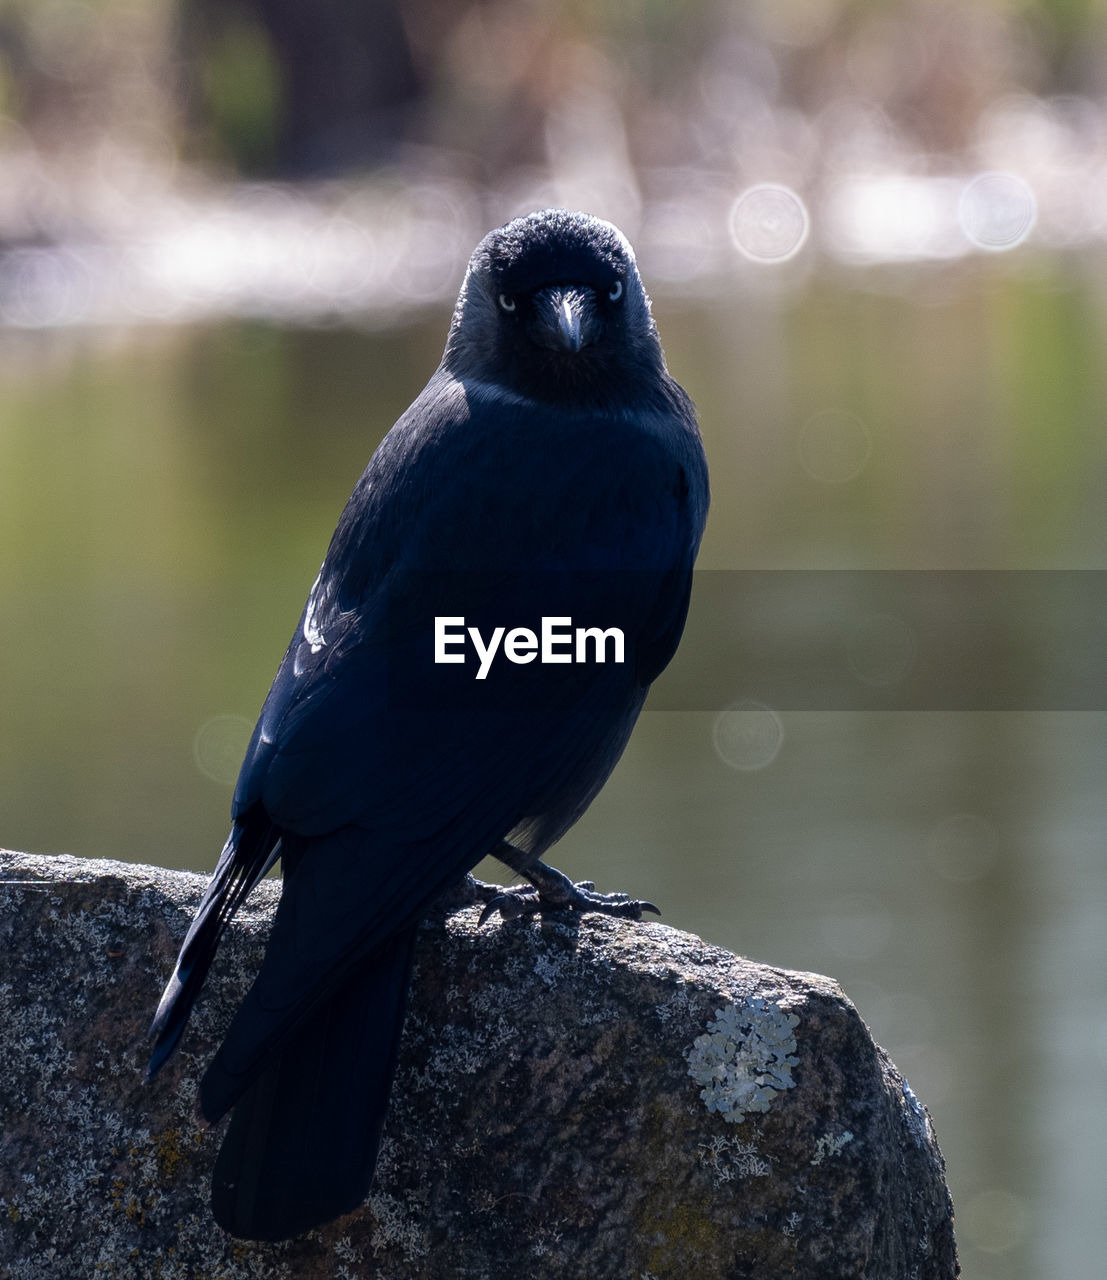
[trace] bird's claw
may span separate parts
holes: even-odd
[[[537,890],[528,885],[515,888],[505,889],[486,903],[478,920],[478,927],[483,926],[492,915],[499,914],[506,921],[541,910]]]
[[[544,876],[541,887],[530,884],[505,889],[487,902],[479,919],[480,926],[497,913],[506,921],[549,912],[568,911],[597,913],[620,919],[640,921],[645,911],[661,915],[660,909],[651,902],[634,899],[622,892],[596,893],[593,881],[574,882],[556,872],[555,877],[547,881]]]

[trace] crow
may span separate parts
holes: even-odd
[[[224,932],[246,895],[280,859],[284,882],[261,966],[199,1086],[198,1113],[207,1125],[232,1112],[213,1175],[212,1206],[217,1223],[236,1237],[259,1240],[289,1239],[358,1207],[369,1192],[398,1051],[418,923],[435,901],[493,853],[526,882],[496,894],[484,909],[508,919],[561,908],[637,919],[653,905],[575,883],[539,859],[587,808],[619,760],[652,682],[671,659],[683,629],[709,499],[706,462],[691,400],[669,375],[630,244],[613,224],[557,208],[515,219],[485,236],[469,261],[438,369],[376,450],[344,509],[247,749],[233,800],[231,831],[153,1020],[150,1080],[176,1048]],[[480,675],[473,650],[478,638],[487,659]]]

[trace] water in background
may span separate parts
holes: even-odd
[[[1107,862],[1103,855],[1107,718],[1101,711],[780,711],[727,665],[714,710],[647,711],[614,778],[551,860],[568,872],[660,902],[666,922],[768,963],[837,976],[932,1113],[949,1166],[965,1272],[976,1280],[1083,1280],[1101,1265],[1107,1112],[1104,1100]],[[231,786],[246,739],[346,497],[381,434],[422,385],[440,355],[448,311],[409,309],[404,329],[294,328],[244,322],[132,332],[7,332],[0,347],[0,772],[5,846],[211,869],[224,837]],[[700,406],[715,499],[700,564],[706,569],[1089,569],[1107,564],[1105,322],[1101,264],[1085,254],[970,259],[912,276],[895,264],[870,270],[863,290],[834,267],[769,291],[720,287],[698,300],[657,295],[654,307],[672,369]],[[870,683],[894,684],[912,640],[859,603],[853,660]],[[796,627],[811,623],[796,600]]]

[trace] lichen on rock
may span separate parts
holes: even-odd
[[[744,1121],[748,1112],[766,1112],[779,1092],[793,1087],[792,1068],[798,1064],[794,1031],[800,1019],[766,997],[750,996],[740,1007],[732,1004],[716,1011],[715,1018],[707,1024],[706,1032],[695,1039],[687,1054],[689,1076],[704,1086],[699,1093],[709,1111],[718,1112],[724,1120],[736,1124]]]

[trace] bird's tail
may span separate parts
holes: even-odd
[[[182,945],[174,971],[165,989],[150,1029],[154,1043],[146,1074],[147,1082],[155,1076],[176,1047],[204,981],[223,933],[238,908],[258,882],[277,861],[281,850],[279,835],[271,823],[251,811],[235,821],[210,883]]]
[[[290,1238],[358,1207],[366,1197],[372,1179],[397,1056],[409,985],[416,926],[392,935],[386,945],[355,966],[297,1026],[236,1103],[213,1173],[212,1204],[215,1219],[225,1230],[241,1238],[272,1241]]]

